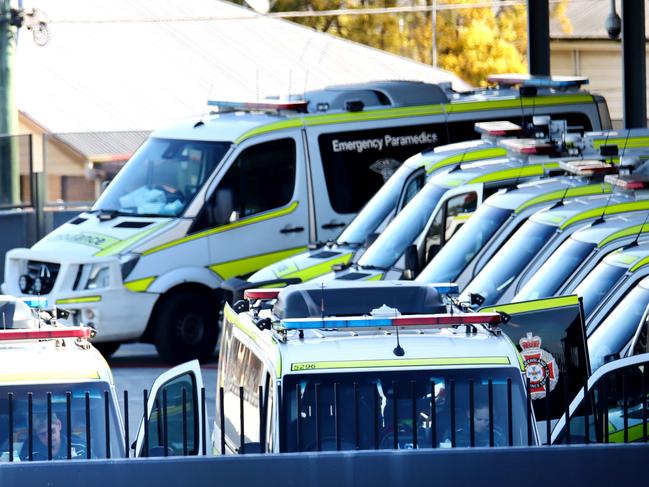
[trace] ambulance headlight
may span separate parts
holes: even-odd
[[[121,267],[121,271],[122,279],[125,280],[130,274],[135,267],[139,260],[140,256],[139,254],[128,254],[124,256],[120,259]]]
[[[108,287],[110,283],[109,267],[105,265],[93,265],[90,271],[86,284],[85,289],[100,289]]]

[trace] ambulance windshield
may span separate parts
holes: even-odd
[[[501,248],[470,283],[459,298],[468,301],[470,293],[478,293],[485,299],[484,306],[495,304],[528,263],[529,264],[543,246],[549,241],[556,230],[555,226],[543,224],[528,220]]]
[[[491,238],[511,214],[512,210],[497,208],[485,203],[474,214],[458,231],[444,247],[437,253],[433,259],[422,271],[416,280],[423,282],[453,282]]]
[[[288,375],[284,380],[285,413],[282,435],[282,451],[350,450],[363,449],[402,449],[463,446],[470,446],[472,428],[475,446],[506,446],[510,444],[508,429],[511,421],[512,433],[511,444],[517,446],[528,444],[525,394],[519,371],[513,368],[485,369],[391,371],[355,373]],[[508,379],[511,385],[511,415],[508,419]],[[492,386],[491,412],[489,406],[489,380]],[[472,416],[474,427],[469,424]],[[493,432],[493,443],[489,437]],[[493,417],[493,427],[489,419]]]
[[[407,165],[401,165],[362,209],[337,239],[337,243],[341,245],[347,244],[362,245],[366,240],[396,208],[406,180],[414,171],[412,167]],[[423,170],[420,176],[412,179],[405,188],[404,195],[404,206],[420,190],[423,184],[424,177]]]
[[[110,386],[106,383],[79,383],[57,384],[31,384],[2,388],[0,394],[0,448],[1,460],[10,460],[9,453],[13,449],[13,461],[60,459],[74,459],[97,458],[118,458],[124,456],[124,449],[116,410],[111,399]],[[47,434],[49,424],[51,428],[51,435]],[[48,415],[48,401],[51,408]]]
[[[360,259],[358,263],[361,267],[387,269],[393,266],[409,245],[413,244],[416,238],[423,232],[437,205],[449,188],[428,182],[424,187],[388,226]]]
[[[231,146],[229,142],[214,142],[192,141],[150,138],[142,145],[107,188],[94,205],[93,210],[133,215],[162,216],[177,216],[181,215]]]
[[[513,299],[516,302],[538,299],[553,296],[571,275],[594,249],[596,244],[579,241],[571,238],[562,244],[534,274]]]
[[[592,372],[604,365],[606,356],[613,354],[619,354],[636,332],[649,302],[649,290],[641,284],[637,286],[622,299],[598,327],[594,331],[588,339],[588,346]]]

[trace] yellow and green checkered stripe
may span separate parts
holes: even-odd
[[[384,360],[386,359],[369,360],[329,361],[307,362],[291,363],[291,371],[329,370],[342,369],[367,369],[380,368],[413,367],[448,366],[503,365],[510,365],[510,361],[508,357],[504,356],[487,356],[483,357],[457,357],[435,358]]]
[[[564,190],[560,190],[538,196],[529,200],[517,208],[514,212],[519,213],[532,206],[557,200],[564,198],[602,194],[610,193],[612,188],[611,184],[605,183],[607,184],[594,184],[571,188]]]
[[[206,230],[157,246],[147,250],[142,253],[145,256],[191,241],[215,234],[226,232],[233,229],[238,228],[290,214],[297,209],[299,204],[296,200],[288,206],[278,210],[267,212],[254,216],[248,218],[244,218],[235,222]]]

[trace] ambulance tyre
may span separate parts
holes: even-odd
[[[176,364],[195,359],[204,362],[209,360],[214,354],[218,336],[218,313],[220,306],[220,301],[212,291],[201,289],[193,288],[176,291],[162,297],[162,301],[157,308],[154,335],[154,344],[158,353],[163,360]]]
[[[121,342],[114,341],[112,342],[105,342],[93,343],[94,347],[100,352],[105,359],[110,358],[117,350],[121,344]]]

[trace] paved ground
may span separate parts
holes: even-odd
[[[140,344],[122,345],[109,361],[111,365],[123,412],[124,389],[128,391],[129,399],[129,416],[130,442],[134,440],[143,412],[143,401],[142,396],[144,388],[149,390],[156,377],[173,366],[161,361],[152,345]],[[214,356],[213,360],[205,364],[201,368],[204,386],[206,390],[207,424],[210,431],[215,412],[217,356]],[[208,435],[207,442],[209,452],[209,439]]]

